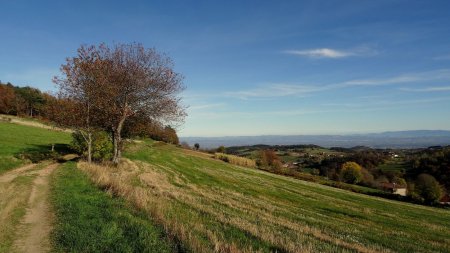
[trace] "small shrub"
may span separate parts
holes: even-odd
[[[411,197],[415,197],[417,200],[422,201],[428,204],[432,204],[438,202],[442,194],[442,190],[441,187],[437,181],[434,177],[428,174],[420,174],[417,179],[414,185],[414,192]]]
[[[105,132],[101,131],[97,131],[92,134],[92,160],[97,161],[101,161],[110,159],[113,151],[113,147],[111,139],[109,135]],[[71,144],[71,148],[77,152],[85,158],[87,157],[88,153],[88,148],[87,143],[83,136],[81,132],[77,131],[72,134],[73,139]]]
[[[364,169],[361,170],[362,175],[361,184],[365,186],[371,187],[375,187],[376,185],[374,178],[374,177],[368,170]]]
[[[225,153],[226,152],[226,148],[223,146],[219,146],[221,147],[217,148],[217,152],[220,153]]]
[[[347,183],[355,184],[361,181],[362,177],[363,177],[362,173],[362,169],[360,165],[354,162],[347,162],[342,165],[342,167],[340,175],[342,180]]]

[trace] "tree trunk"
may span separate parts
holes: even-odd
[[[88,134],[88,139],[87,143],[88,147],[88,163],[91,163],[92,161],[92,134],[90,131]]]
[[[120,138],[121,138],[120,135],[116,129],[113,133],[113,146],[114,150],[113,151],[113,155],[112,162],[117,165],[118,164],[120,159],[118,149],[119,151],[119,142],[121,141]]]
[[[113,138],[114,150],[112,162],[116,165],[120,162],[121,155],[122,141],[121,137],[121,133],[123,126],[124,123],[126,119],[126,116],[124,115],[119,122],[118,126],[116,128],[113,132]]]

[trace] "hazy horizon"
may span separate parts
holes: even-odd
[[[186,138],[194,137],[203,138],[215,138],[238,137],[247,137],[270,136],[315,136],[322,135],[326,136],[339,135],[361,135],[378,134],[392,132],[402,132],[425,131],[446,131],[450,132],[450,129],[409,129],[405,130],[385,130],[379,131],[357,132],[353,131],[343,132],[339,132],[309,133],[295,133],[289,134],[291,133],[273,134],[265,134],[243,135],[209,135],[211,136],[205,135],[179,135],[179,137]]]
[[[450,28],[449,1],[352,1],[244,1],[213,2],[209,1],[129,1],[125,3],[117,1],[79,1],[75,2],[47,1],[32,2],[20,1],[8,1],[0,3],[2,11],[0,51],[3,60],[0,64],[0,80],[18,85],[29,85],[45,91],[56,89],[51,81],[67,57],[74,56],[78,47],[83,44],[140,42],[146,47],[153,47],[171,57],[175,64],[175,70],[185,77],[184,84],[187,88],[181,95],[189,115],[178,131],[180,136],[239,136],[356,133],[367,133],[424,129],[450,129]]]

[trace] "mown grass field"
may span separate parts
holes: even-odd
[[[28,162],[27,160],[18,158],[20,154],[27,153],[35,153],[50,152],[52,144],[58,145],[59,144],[68,144],[71,140],[70,133],[50,130],[42,128],[19,125],[5,122],[0,122],[0,174],[5,171],[15,168]]]
[[[174,147],[157,142],[145,142],[131,145],[125,155],[133,161],[125,162],[120,168],[105,168],[97,166],[80,165],[98,185],[123,197],[151,215],[172,234],[177,237],[194,252],[275,252],[450,252],[450,211],[446,210],[393,201],[349,192],[342,190],[271,174],[253,169],[239,167],[211,159],[207,155]]]

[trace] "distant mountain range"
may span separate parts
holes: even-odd
[[[192,147],[196,143],[200,143],[200,147],[207,148],[215,148],[222,145],[227,147],[232,146],[238,146],[262,144],[271,145],[284,145],[307,144],[313,144],[325,147],[343,147],[348,148],[356,146],[364,146],[374,148],[422,148],[432,146],[443,146],[450,145],[450,131],[444,130],[412,130],[410,131],[394,131],[378,133],[362,134],[336,135],[273,135],[251,136],[238,136],[216,137],[180,137],[180,141],[189,143]]]

